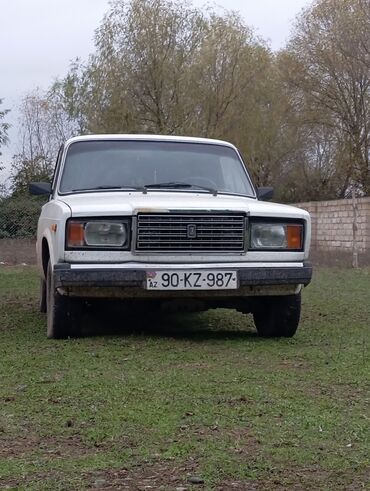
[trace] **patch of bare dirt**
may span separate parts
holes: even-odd
[[[153,461],[140,464],[129,470],[125,469],[119,470],[106,470],[85,474],[84,477],[88,483],[86,490],[93,491],[97,490],[106,491],[114,491],[118,490],[131,491],[145,491],[149,490],[164,491],[175,491],[176,489],[184,491],[195,489],[200,491],[204,489],[204,483],[202,478],[197,475],[197,462],[194,460],[181,465],[176,464],[171,461]],[[199,480],[198,484],[193,484],[190,480]]]
[[[319,466],[295,467],[286,468],[272,471],[271,477],[260,479],[227,479],[213,486],[203,479],[196,460],[189,460],[181,465],[171,460],[162,461],[154,458],[150,461],[145,461],[127,468],[117,469],[107,469],[90,472],[86,472],[79,476],[79,482],[83,482],[81,489],[88,491],[98,490],[103,491],[201,491],[206,489],[216,491],[358,491],[369,489],[370,481],[370,468],[361,471],[345,472],[334,472],[323,470]],[[62,482],[67,477],[59,472],[52,471],[48,473],[38,473],[8,480],[0,478],[0,489],[16,489],[20,486],[26,486],[31,483],[42,483],[58,480]]]
[[[170,460],[163,461],[158,454],[158,458],[138,465],[130,469],[108,470],[86,474],[85,478],[89,485],[87,489],[91,491],[98,489],[104,491],[122,490],[129,491],[144,491],[148,490],[165,491],[192,491],[210,489],[210,484],[203,478],[196,459],[192,459],[182,464],[178,464]],[[230,442],[230,450],[241,460],[252,459],[260,447],[260,443],[251,433],[250,429],[245,427],[235,428],[222,428],[216,425],[212,426],[199,426],[191,422],[192,413],[188,412],[184,416],[184,424],[180,426],[175,437],[166,443],[170,444],[189,439],[200,441],[208,439],[217,440],[219,438],[224,440],[226,434]],[[254,481],[231,481],[214,488],[220,491],[239,490],[250,491],[259,489]]]
[[[46,457],[49,456],[53,458],[67,458],[99,452],[99,448],[86,446],[82,441],[78,435],[71,435],[64,438],[42,438],[32,435],[28,435],[21,438],[8,438],[0,437],[0,458],[20,458],[33,453]]]
[[[340,473],[330,472],[314,466],[302,468],[297,468],[293,467],[280,471],[270,478],[246,481],[232,480],[226,481],[216,486],[213,491],[313,491],[361,491],[370,489],[370,469],[364,472],[353,472],[353,474]]]
[[[36,264],[35,240],[29,239],[0,239],[0,264],[3,263],[7,265],[24,264]]]
[[[193,484],[191,479],[199,475],[196,462],[189,462],[181,466],[170,462],[159,461],[145,464],[141,464],[130,470],[125,469],[119,470],[107,470],[88,474],[84,476],[88,483],[87,490],[92,491],[96,490],[107,491],[121,490],[128,491],[144,491],[148,490],[165,491],[193,491],[207,489],[219,491],[312,491],[316,490],[329,491],[358,491],[367,489],[370,483],[368,474],[340,475],[314,467],[297,469],[293,467],[279,472],[267,479],[226,480],[212,487],[205,481]]]

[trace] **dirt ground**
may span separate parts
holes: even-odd
[[[35,241],[31,239],[0,239],[0,264],[4,264],[3,263],[11,265],[20,264],[36,264]]]

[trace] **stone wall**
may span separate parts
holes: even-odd
[[[301,203],[294,205],[306,210],[310,213],[312,221],[312,249],[315,250],[345,252],[351,252],[353,245],[353,234],[354,212],[352,199]],[[362,253],[366,253],[370,252],[370,197],[357,199],[357,242],[358,252]]]

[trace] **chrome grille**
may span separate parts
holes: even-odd
[[[167,214],[139,214],[137,220],[136,250],[141,251],[178,251],[239,252],[245,250],[245,231],[246,217],[242,214],[197,214],[193,213],[185,214],[165,213]]]

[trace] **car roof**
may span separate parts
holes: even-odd
[[[132,141],[166,141],[182,143],[195,143],[219,145],[231,147],[236,150],[236,147],[231,143],[224,141],[215,139],[181,136],[154,135],[152,134],[94,134],[92,135],[88,135],[78,136],[71,138],[66,142],[66,146],[68,146],[72,143],[82,141],[113,141],[111,140],[121,141],[125,140]]]

